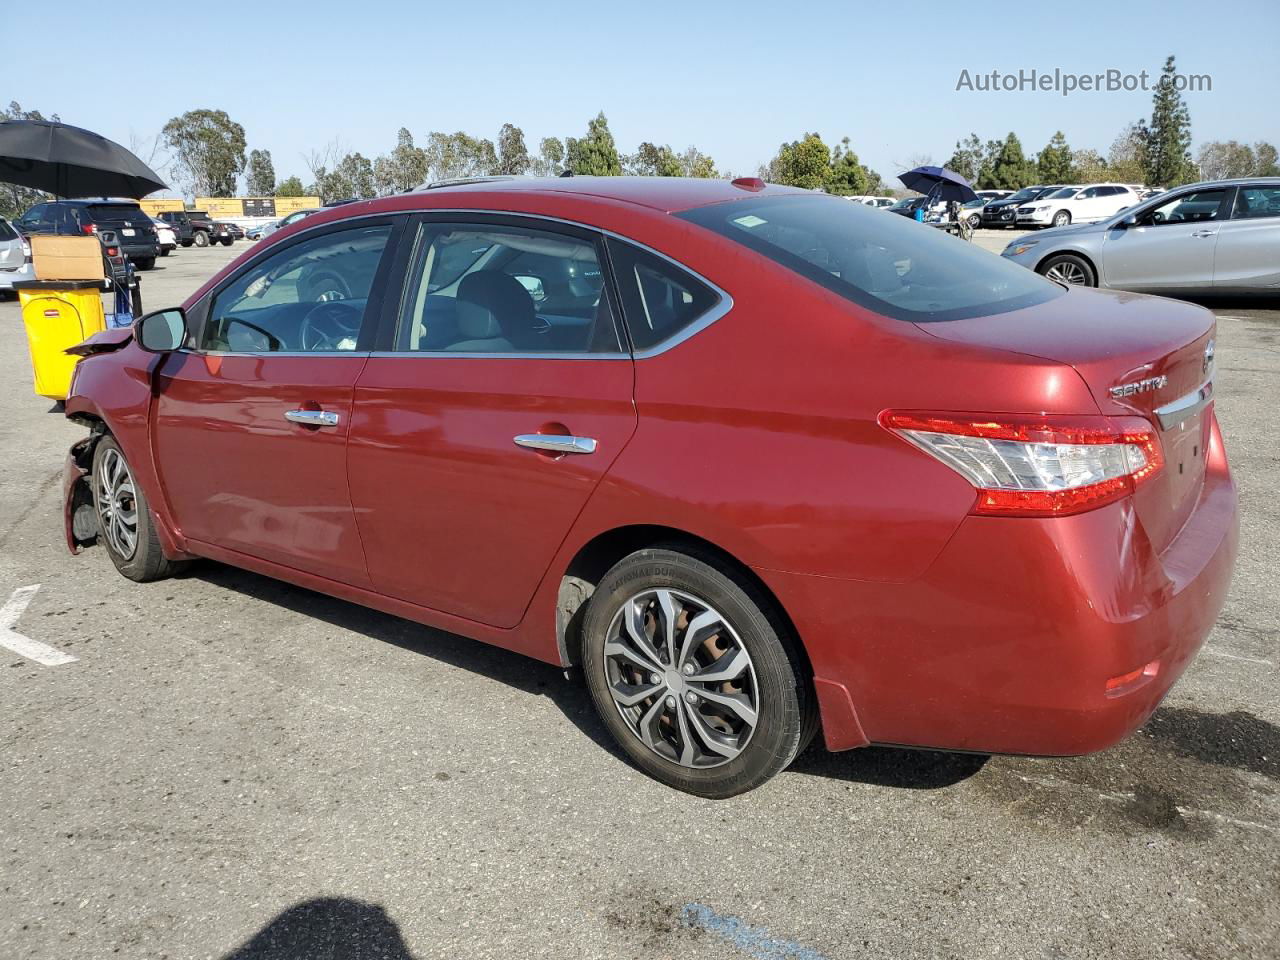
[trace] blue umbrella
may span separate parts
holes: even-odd
[[[921,166],[901,174],[898,178],[907,188],[944,201],[958,201],[962,203],[977,199],[977,195],[967,180],[955,172],[948,169],[935,166]]]

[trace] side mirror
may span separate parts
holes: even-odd
[[[1117,226],[1128,229],[1127,228],[1136,226],[1138,221],[1137,216],[1133,214],[1129,214],[1118,221]]]
[[[541,279],[533,276],[518,275],[514,277],[526,290],[534,301],[540,303],[546,299],[546,295],[544,285]]]
[[[185,342],[187,333],[185,313],[182,309],[175,308],[145,315],[136,322],[134,328],[135,338],[141,348],[149,352],[160,353],[170,352],[179,349]]]

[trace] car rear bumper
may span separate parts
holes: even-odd
[[[911,583],[881,584],[760,571],[790,613],[810,655],[818,687],[828,748],[843,749],[869,742],[998,753],[1078,755],[1110,747],[1145,722],[1200,649],[1225,601],[1237,546],[1237,497],[1215,419],[1205,481],[1195,509],[1175,540],[1160,554],[1153,549],[1131,503],[1124,500],[1078,516],[1042,519],[969,516],[925,575]],[[1129,677],[1109,691],[1107,681]]]
[[[28,262],[14,270],[0,269],[0,290],[12,290],[14,282],[29,282],[35,280],[34,265]]]
[[[122,244],[121,249],[125,256],[131,259],[135,259],[155,257],[159,254],[160,246],[159,242],[148,242],[146,243],[138,243]]]

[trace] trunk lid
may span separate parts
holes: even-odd
[[[1174,539],[1193,509],[1203,483],[1212,405],[1162,417],[1156,412],[1184,398],[1192,398],[1206,383],[1211,388],[1216,317],[1201,307],[1167,299],[1117,292],[1074,289],[1048,303],[999,315],[918,325],[924,332],[945,340],[1015,352],[1072,365],[1085,381],[1101,413],[1113,416],[1140,416],[1149,421],[1159,436],[1165,461],[1163,470],[1138,487],[1134,497],[1136,512],[1153,547],[1160,552]]]

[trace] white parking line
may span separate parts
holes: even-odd
[[[40,584],[36,584],[16,589],[9,600],[0,609],[0,646],[43,665],[54,666],[75,662],[78,658],[60,651],[53,647],[17,633],[13,629],[36,593],[40,588]]]
[[[1203,650],[1206,655],[1232,660],[1268,666],[1275,666],[1274,662],[1270,660],[1245,656],[1229,653],[1210,645],[1206,645]]]

